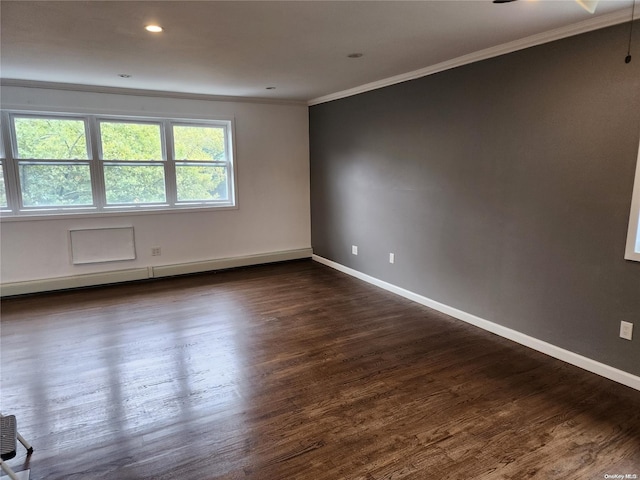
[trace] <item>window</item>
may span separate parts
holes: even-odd
[[[36,114],[17,112],[3,112],[0,129],[7,140],[7,149],[0,149],[0,206],[7,216],[60,213],[113,212],[208,207],[227,207],[235,205],[234,166],[232,151],[232,125],[230,121],[209,121],[84,115]]]
[[[85,119],[57,118],[48,118],[25,116],[13,116],[14,149],[20,181],[21,208],[34,208],[72,206],[93,206],[93,200],[86,123]]]
[[[223,128],[214,126],[180,125],[173,125],[174,157],[176,161],[176,172],[177,198],[179,202],[189,201],[228,200],[227,175],[228,170],[226,136]]]
[[[640,261],[640,146],[639,148],[638,157],[636,169],[630,216],[625,258],[631,260]]]
[[[106,198],[106,205],[149,204],[161,204],[166,203],[167,199],[165,182],[163,144],[160,124],[135,123],[107,121],[99,121],[101,145],[100,157],[103,162],[103,167]]]

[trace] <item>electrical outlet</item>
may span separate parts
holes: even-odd
[[[389,262],[390,264],[394,264],[395,260],[395,254],[393,253],[389,253]]]
[[[352,245],[352,254],[354,255],[358,255],[358,246],[354,245]]]
[[[161,254],[161,247],[152,247],[151,251],[151,255],[154,256],[160,256]]]
[[[620,330],[620,337],[628,340],[632,340],[633,325],[634,324],[629,322],[621,321]]]

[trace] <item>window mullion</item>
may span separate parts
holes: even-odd
[[[225,125],[225,158],[227,178],[228,197],[235,205],[237,192],[236,191],[237,184],[236,175],[236,169],[234,164],[235,160],[235,150],[233,130],[233,123],[229,123]]]
[[[172,206],[175,206],[177,202],[177,188],[176,173],[174,153],[174,145],[172,125],[170,121],[165,120],[163,123],[165,158],[164,166],[165,174],[165,180],[167,199],[168,203]]]
[[[11,115],[3,112],[2,123],[2,131],[5,153],[5,183],[7,199],[7,206],[13,214],[17,214],[20,210],[22,206],[20,199],[21,199],[20,185],[18,171],[17,161],[15,153],[17,149],[14,146],[15,133],[13,128]]]
[[[103,166],[100,153],[100,135],[97,121],[95,116],[89,116],[87,119],[89,135],[88,134],[90,158],[90,171],[94,205],[100,212],[105,208],[106,201]]]

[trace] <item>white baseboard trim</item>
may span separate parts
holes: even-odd
[[[163,266],[146,267],[63,277],[20,282],[6,283],[0,285],[0,297],[5,297],[26,294],[103,285],[131,281],[210,271],[284,261],[308,258],[312,257],[312,248],[301,249],[235,257],[205,261]]]
[[[495,334],[593,373],[640,391],[640,377],[599,362],[522,333],[449,306],[381,280],[314,254],[312,256],[313,260],[381,288],[428,307],[441,312]]]

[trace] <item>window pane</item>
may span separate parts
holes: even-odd
[[[129,204],[162,203],[166,202],[164,174],[164,170],[163,166],[151,166],[105,165],[104,170],[106,198],[108,204]]]
[[[81,120],[15,117],[14,122],[18,157],[25,159],[58,159],[62,160],[89,159],[85,129],[85,123]]]
[[[0,207],[7,207],[7,202],[5,185],[4,174],[3,166],[4,165],[0,164]]]
[[[226,161],[225,148],[225,129],[221,127],[187,126],[173,126],[175,160],[214,161]]]
[[[39,165],[21,164],[19,167],[20,183],[22,191],[22,198],[24,207],[51,206],[84,206],[93,204],[89,165]]]
[[[228,196],[226,167],[200,166],[186,166],[176,165],[177,197],[178,201],[228,200]]]
[[[163,160],[160,125],[154,124],[119,123],[113,122],[100,122],[100,128],[103,160],[154,160],[159,161]]]

